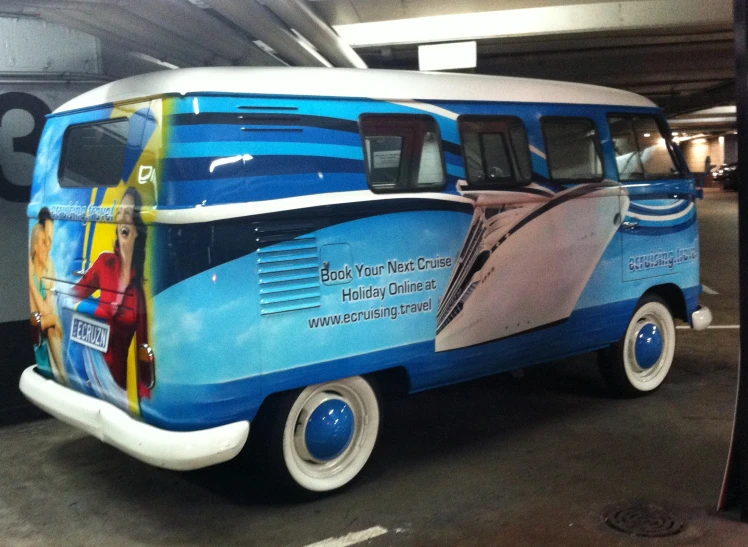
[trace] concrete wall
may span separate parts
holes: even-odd
[[[21,370],[33,362],[29,329],[27,225],[26,209],[37,148],[46,115],[69,99],[104,82],[99,43],[95,37],[34,19],[14,18],[0,18],[0,166],[0,424],[14,421],[28,415],[29,409],[16,387]]]
[[[691,171],[695,173],[703,173],[705,169],[705,160],[708,155],[712,165],[719,166],[726,163],[731,163],[737,161],[737,135],[728,135],[724,137],[699,138],[679,143],[685,158]]]
[[[695,173],[700,173],[704,172],[705,166],[705,161],[707,156],[711,156],[712,152],[712,147],[708,141],[704,138],[679,143],[690,170]],[[715,163],[714,158],[712,155],[712,163]]]

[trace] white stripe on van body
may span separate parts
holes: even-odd
[[[368,190],[338,192],[299,196],[270,200],[204,206],[200,205],[187,209],[158,209],[154,211],[156,222],[166,224],[180,224],[199,223],[286,211],[303,209],[322,206],[396,199],[425,199],[458,202],[472,205],[473,201],[461,196],[432,192],[375,194]]]
[[[427,112],[453,120],[457,120],[459,114],[449,110],[427,103],[413,100],[415,101],[388,101],[393,104]]]
[[[659,216],[651,215],[647,215],[635,213],[629,211],[627,216],[641,220],[660,222],[675,220],[686,216],[692,211],[694,207],[694,203],[692,203],[682,211],[674,214],[668,215]]]
[[[656,210],[665,210],[674,208],[679,206],[686,200],[680,199],[673,203],[666,205],[662,205],[656,206],[643,204],[639,202],[636,203],[636,206],[643,209],[651,210],[655,211]]]

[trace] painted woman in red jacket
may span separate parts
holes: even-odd
[[[116,239],[113,252],[102,252],[75,287],[76,296],[84,300],[99,289],[101,293],[95,316],[105,320],[111,327],[108,350],[104,355],[104,359],[113,379],[119,387],[127,391],[127,370],[128,352],[134,335],[137,347],[148,342],[147,318],[143,284],[146,242],[147,233],[140,214],[143,199],[135,188],[128,187],[116,212]]]

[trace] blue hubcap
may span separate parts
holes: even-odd
[[[656,364],[663,352],[664,344],[661,331],[654,323],[647,323],[640,328],[635,340],[635,355],[638,365],[643,369],[648,369]]]
[[[310,416],[306,427],[305,440],[307,449],[312,457],[322,461],[334,459],[343,453],[350,443],[354,432],[355,419],[350,408],[342,399],[330,399],[317,406]]]

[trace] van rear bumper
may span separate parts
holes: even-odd
[[[236,456],[247,441],[250,424],[247,420],[203,430],[184,432],[169,431],[152,426],[138,420],[108,402],[78,392],[43,377],[35,371],[36,366],[31,366],[22,373],[19,386],[23,394],[33,403],[55,417],[86,432],[136,458],[151,465],[173,470],[192,470],[223,462]]]

